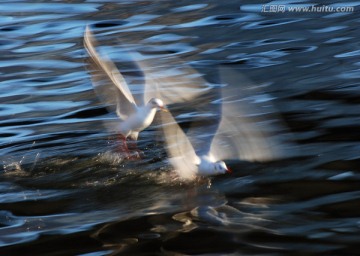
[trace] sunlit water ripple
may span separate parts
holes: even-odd
[[[359,114],[360,79],[358,2],[346,3],[355,7],[355,13],[262,13],[262,5],[249,1],[229,1],[225,3],[210,0],[197,3],[190,1],[173,2],[159,1],[58,1],[46,3],[22,1],[4,1],[0,3],[0,87],[0,126],[2,167],[0,185],[0,255],[105,255],[168,254],[228,254],[269,255],[300,254],[357,255],[360,229]],[[149,54],[175,55],[189,63],[210,67],[221,63],[238,69],[261,87],[274,102],[296,140],[300,152],[307,156],[268,163],[234,163],[232,175],[183,183],[171,170],[160,142],[154,143],[155,126],[142,133],[139,144],[147,156],[138,162],[125,162],[111,151],[113,145],[101,121],[112,119],[94,93],[84,63],[85,54],[82,41],[84,27],[90,23],[113,60],[119,60],[119,46],[125,44]],[[309,1],[281,1],[281,4],[301,4]],[[268,100],[263,94],[253,100]],[[338,6],[346,5],[340,1],[335,1]]]

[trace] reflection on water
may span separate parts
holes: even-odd
[[[360,185],[359,176],[359,81],[358,16],[354,13],[261,13],[261,7],[251,1],[219,3],[215,1],[193,2],[108,1],[58,1],[53,3],[5,2],[0,4],[0,52],[0,127],[2,164],[0,186],[0,252],[5,255],[102,255],[154,253],[163,254],[246,254],[253,255],[298,253],[302,254],[355,255],[358,251]],[[86,24],[91,24],[113,60],[121,61],[119,46],[125,43],[133,49],[163,56],[176,56],[188,63],[209,68],[216,64],[223,64],[239,70],[256,83],[263,92],[270,96],[295,138],[302,157],[264,163],[229,163],[234,174],[183,184],[171,170],[161,143],[153,139],[158,136],[154,126],[143,132],[138,145],[146,152],[146,157],[138,162],[125,162],[110,150],[115,146],[101,123],[112,118],[94,94],[89,76],[84,67],[83,31]],[[264,100],[261,93],[252,99]],[[352,2],[356,9],[360,3]],[[337,0],[336,5],[346,5]]]

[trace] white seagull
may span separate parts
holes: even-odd
[[[287,157],[294,151],[294,147],[285,134],[286,131],[270,102],[270,98],[264,94],[258,94],[258,88],[243,77],[228,68],[220,68],[220,79],[226,83],[221,85],[221,93],[217,94],[216,99],[208,103],[208,114],[196,124],[192,123],[185,133],[170,113],[160,113],[163,124],[164,138],[169,160],[180,177],[186,180],[191,180],[198,176],[211,176],[231,172],[224,161],[229,160],[266,161]],[[213,120],[207,123],[206,119]]]
[[[87,25],[84,36],[84,45],[90,57],[88,66],[91,76],[94,88],[99,98],[109,105],[110,110],[115,110],[120,120],[116,128],[122,141],[120,149],[127,158],[139,158],[139,152],[137,149],[130,153],[127,143],[127,138],[131,139],[135,143],[140,132],[148,127],[152,123],[158,109],[159,110],[167,111],[164,102],[158,98],[150,98],[146,104],[138,105],[135,101],[133,96],[129,89],[127,82],[110,59],[106,55],[100,56],[95,48],[97,43],[89,27]],[[135,146],[133,142],[131,146]]]

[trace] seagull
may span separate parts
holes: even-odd
[[[132,79],[125,80],[125,78],[106,54],[100,55],[95,48],[98,44],[88,25],[84,34],[84,46],[89,55],[88,62],[88,69],[90,73],[94,89],[98,97],[107,107],[110,112],[115,112],[120,120],[115,125],[107,123],[106,126],[111,132],[116,131],[119,135],[121,143],[120,151],[129,158],[131,154],[129,148],[134,149],[135,158],[141,153],[136,147],[136,143],[139,133],[151,124],[157,111],[168,112],[167,105],[174,104],[188,104],[199,98],[200,96],[209,91],[209,87],[204,81],[201,74],[191,67],[179,59],[173,56],[166,56],[166,58],[161,58],[157,55],[145,56],[136,51],[123,48],[122,51],[124,57],[129,59],[133,62]],[[133,85],[136,90],[135,94],[131,93],[128,84]]]
[[[179,125],[170,112],[166,115],[160,115],[163,123],[164,138],[167,152],[169,156],[169,163],[173,166],[180,177],[187,180],[192,180],[199,176],[210,176],[228,173],[232,171],[227,167],[226,163],[210,151],[200,155],[196,154],[194,147],[190,140],[183,130]]]
[[[132,148],[135,148],[134,152],[130,152],[127,143],[127,139],[130,139],[133,143],[137,141],[139,133],[148,127],[153,121],[157,110],[168,111],[164,102],[160,99],[155,97],[151,98],[144,104],[137,104],[132,94],[124,77],[118,70],[114,64],[106,55],[100,56],[95,48],[97,43],[88,25],[84,34],[84,45],[89,55],[89,65],[88,65],[91,75],[93,86],[100,99],[102,99],[106,104],[110,104],[109,109],[111,110],[115,110],[119,120],[118,124],[116,128],[122,143],[119,150],[128,158],[140,158],[140,152],[136,148],[136,144],[132,143]],[[112,108],[115,104],[115,109]]]
[[[244,77],[240,76],[237,72],[228,68],[219,67],[220,77],[225,83],[219,85],[219,91],[214,99],[207,104],[208,111],[203,110],[202,118],[197,115],[198,120],[192,122],[186,132],[180,126],[171,113],[161,113],[162,127],[164,135],[164,140],[170,163],[181,178],[185,180],[192,180],[200,176],[211,176],[233,172],[228,167],[224,161],[229,160],[266,161],[287,157],[294,147],[282,133],[286,131],[271,103],[271,98],[264,93],[260,94],[257,86],[255,86]]]

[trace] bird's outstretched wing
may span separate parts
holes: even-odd
[[[175,57],[160,58],[158,57],[146,57],[140,54],[137,54],[137,64],[144,74],[146,83],[144,96],[146,101],[153,97],[160,98],[167,105],[178,103],[183,103],[191,101],[195,99],[200,95],[205,93],[211,89],[204,79],[202,75],[187,64]]]
[[[84,46],[89,55],[88,62],[88,68],[91,74],[94,89],[100,100],[106,104],[110,111],[116,111],[116,112],[120,119],[124,120],[132,113],[136,110],[136,104],[132,94],[129,89],[125,80],[114,64],[106,55],[100,56],[96,49],[97,43],[89,27],[87,25],[84,35]]]
[[[170,112],[161,113],[162,128],[164,133],[165,147],[169,156],[169,160],[181,178],[188,179],[192,179],[195,177],[197,170],[197,164],[199,164],[199,159],[196,154],[190,142],[185,134],[173,117]]]
[[[178,58],[173,56],[164,58],[158,58],[152,57],[147,59],[138,55],[137,64],[143,72],[146,83],[144,97],[156,97],[162,99],[176,117],[176,121],[184,121],[184,117],[190,123],[192,128],[186,131],[186,137],[194,147],[195,151],[198,156],[209,153],[211,143],[218,126],[221,109],[218,104],[211,104],[212,101],[220,98],[220,92],[218,74],[217,70],[211,67],[198,65],[196,69]],[[198,130],[197,127],[203,127],[208,136],[201,136],[205,134],[202,129]]]
[[[221,119],[217,132],[212,142],[210,151],[215,158],[224,160],[229,159],[238,159],[252,161],[266,161],[284,158],[294,154],[296,148],[293,143],[287,140],[289,137],[286,129],[271,102],[271,98],[262,92],[252,83],[240,74],[229,68],[220,67],[220,76],[223,83],[221,103],[222,104]]]

